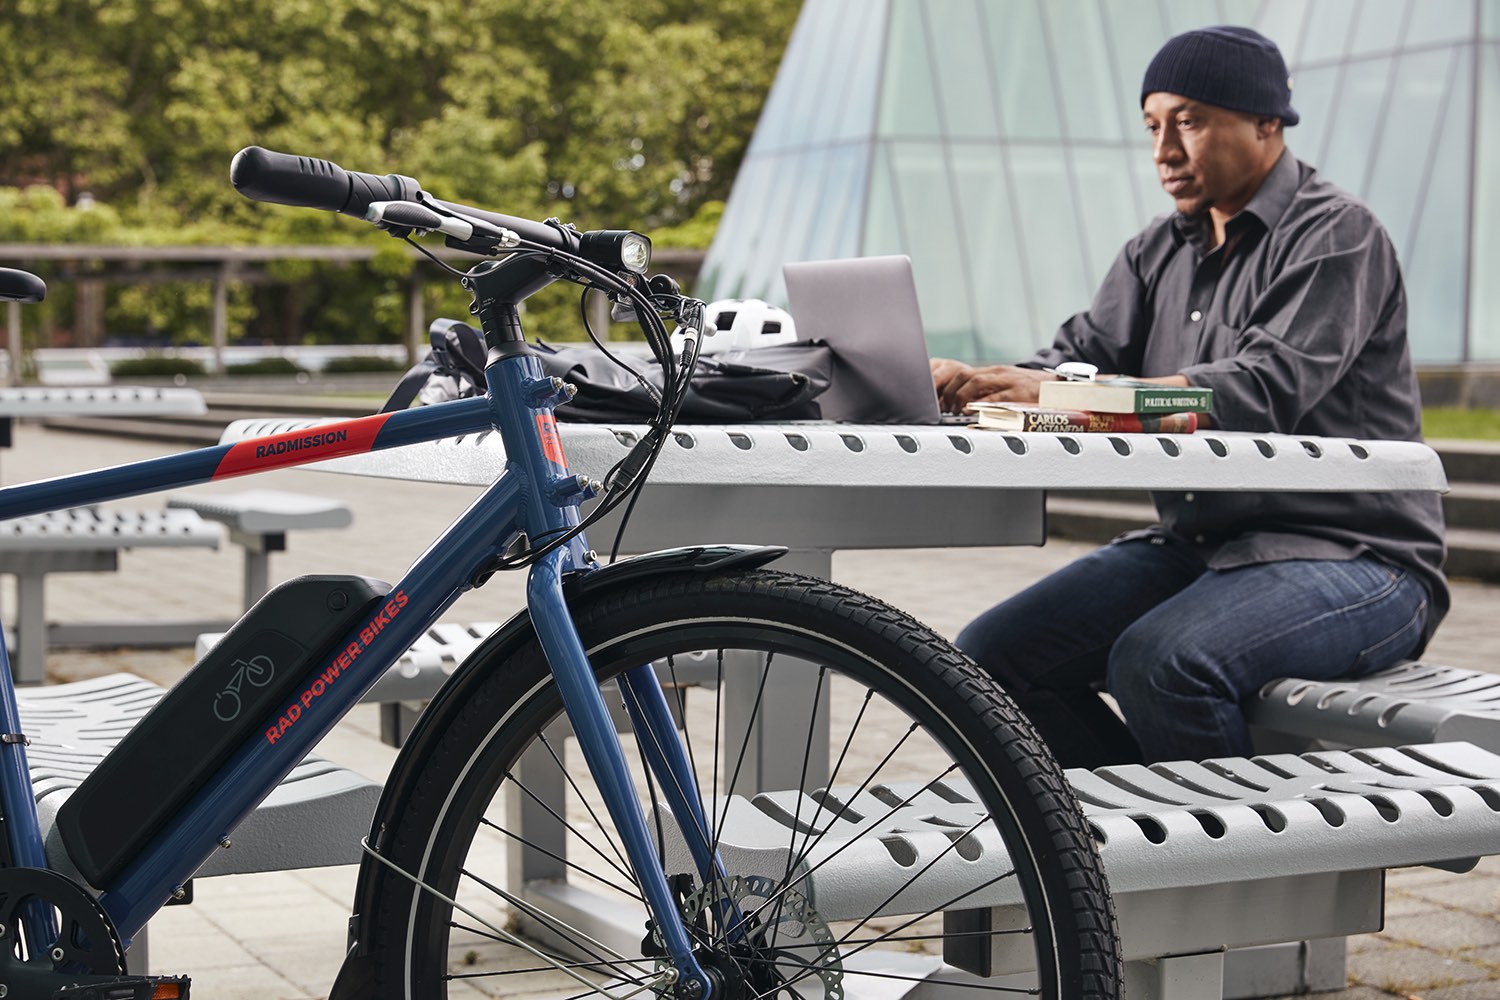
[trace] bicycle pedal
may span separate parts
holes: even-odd
[[[54,1000],[189,1000],[190,979],[186,976],[122,976],[118,977],[85,977],[85,981],[73,983],[57,989],[53,994]]]

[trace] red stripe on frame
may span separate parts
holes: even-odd
[[[539,413],[535,417],[543,454],[553,463],[559,466],[566,467],[566,460],[556,425],[555,419],[551,414]]]
[[[370,451],[377,435],[392,414],[388,413],[322,425],[288,433],[252,439],[234,444],[219,462],[212,479],[219,479]]]

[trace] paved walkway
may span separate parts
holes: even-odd
[[[198,880],[194,905],[167,908],[152,922],[150,946],[153,969],[191,974],[198,997],[261,999],[326,996],[344,947],[353,871],[351,867]],[[1500,993],[1500,861],[1491,858],[1465,876],[1418,868],[1390,873],[1386,930],[1351,941],[1349,989],[1324,995],[1332,1000],[1494,1000]],[[291,535],[288,552],[272,557],[272,576],[282,579],[302,573],[340,571],[394,580],[476,493],[474,489],[369,480],[292,470],[196,489],[205,493],[264,487],[340,497],[356,512],[352,531],[308,532]],[[1086,550],[1087,546],[1057,542],[1042,548],[852,552],[835,556],[835,578],[903,607],[950,637],[977,612]],[[129,617],[162,618],[233,617],[239,610],[240,552],[228,544],[221,552],[150,550],[126,553],[119,574],[57,574],[48,583],[49,618],[67,621]],[[50,477],[170,452],[170,446],[75,435],[21,426],[13,449],[0,456],[0,474],[7,483]],[[1453,611],[1432,645],[1432,659],[1487,670],[1500,663],[1500,587],[1458,582]],[[48,657],[49,676],[60,682],[124,669],[170,685],[191,666],[191,652],[185,651],[56,652]],[[396,753],[379,742],[374,706],[360,706],[320,746],[318,752],[378,780],[388,772]],[[452,621],[501,620],[522,603],[520,579],[503,575],[461,599],[448,616]],[[13,614],[14,589],[9,577],[0,582],[0,618]],[[140,498],[119,506],[155,505],[157,498]]]

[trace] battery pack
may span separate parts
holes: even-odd
[[[77,869],[96,887],[105,887],[204,785],[223,763],[303,686],[307,677],[391,590],[389,584],[359,576],[321,575],[295,578],[269,591],[153,708],[84,781],[59,809],[56,826]]]

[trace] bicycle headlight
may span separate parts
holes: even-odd
[[[580,254],[592,262],[612,270],[624,270],[638,274],[644,274],[649,266],[651,254],[651,241],[644,235],[631,231],[593,231],[583,234],[580,241]]]

